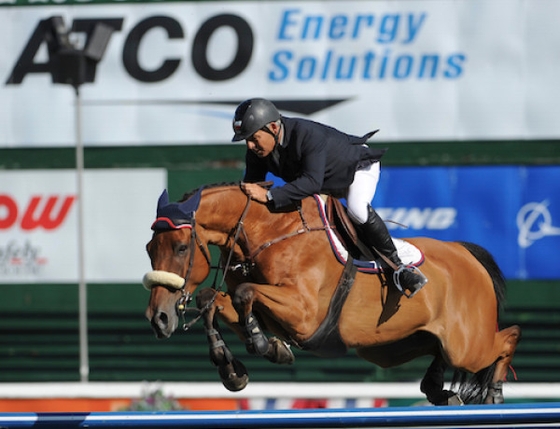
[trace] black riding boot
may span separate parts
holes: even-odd
[[[387,258],[397,267],[394,278],[395,284],[403,294],[409,298],[419,291],[427,282],[427,278],[418,270],[412,266],[405,266],[400,259],[390,235],[384,222],[370,205],[368,207],[368,218],[366,223],[358,226],[360,233],[360,239],[368,246],[373,247],[375,252],[379,253]]]

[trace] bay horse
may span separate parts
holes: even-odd
[[[396,288],[387,266],[370,273],[356,268],[356,261],[342,263],[333,250],[329,235],[332,225],[324,221],[318,197],[307,197],[292,210],[274,212],[265,205],[248,199],[237,184],[211,184],[187,194],[178,202],[170,202],[166,191],[159,197],[153,236],[146,246],[153,270],[144,275],[143,284],[151,292],[146,314],[158,338],[169,338],[189,312],[196,313],[184,329],[201,318],[209,342],[210,356],[226,389],[240,391],[248,384],[247,369],[232,354],[221,334],[218,319],[223,321],[244,341],[248,352],[280,364],[294,363],[291,346],[322,356],[339,356],[354,348],[358,356],[383,368],[398,366],[424,354],[434,358],[419,386],[430,403],[442,405],[465,403],[503,403],[502,384],[508,372],[521,332],[518,325],[498,330],[498,313],[506,292],[502,273],[491,255],[479,245],[460,242],[445,242],[423,237],[402,240],[422,253],[421,267],[429,282],[410,300]],[[221,284],[199,288],[212,270],[209,245],[220,248]],[[451,390],[444,390],[444,372],[448,367],[454,370]],[[196,307],[188,307],[196,294]]]

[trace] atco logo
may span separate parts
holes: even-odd
[[[54,195],[49,196],[33,195],[30,199],[26,207],[20,208],[16,200],[8,194],[0,194],[0,231],[9,229],[14,227],[18,227],[25,231],[31,231],[40,228],[47,230],[54,230],[63,224],[76,198],[72,195],[63,197]]]
[[[457,218],[457,211],[454,207],[421,208],[411,207],[413,208],[382,208],[376,209],[381,218],[385,220],[389,229],[395,229],[399,227],[404,227],[414,229],[444,230],[452,226]]]
[[[254,38],[251,27],[243,18],[232,14],[219,14],[206,20],[195,33],[192,43],[191,63],[198,75],[209,81],[222,81],[231,79],[243,72],[248,65],[253,52]],[[129,32],[124,43],[122,57],[123,67],[130,76],[141,82],[160,82],[174,74],[183,59],[174,57],[162,59],[158,66],[149,69],[141,65],[140,48],[142,40],[151,30],[156,29],[163,31],[167,38],[173,40],[180,40],[186,37],[184,28],[176,19],[166,16],[151,16],[137,23]],[[57,65],[56,58],[52,55],[54,48],[54,36],[59,30],[52,19],[45,19],[40,21],[27,43],[7,80],[6,84],[21,84],[26,75],[32,73],[50,73],[54,77]],[[208,49],[212,36],[223,27],[232,30],[237,40],[237,49],[233,54],[229,63],[219,68],[212,65],[208,56]],[[108,17],[96,19],[74,19],[71,26],[71,33],[83,33],[87,34],[86,47],[94,34],[94,28],[98,23],[107,26],[113,32],[120,32],[124,21],[124,17]],[[41,63],[35,62],[36,55],[43,42],[47,43],[49,54],[49,61]],[[94,73],[86,77],[86,82],[94,82]],[[111,31],[107,35],[111,39]]]
[[[526,248],[532,245],[534,242],[547,236],[560,235],[560,227],[553,226],[552,216],[548,208],[549,202],[546,200],[542,202],[533,202],[526,204],[519,210],[516,221],[519,232],[518,237],[518,245],[522,248]]]

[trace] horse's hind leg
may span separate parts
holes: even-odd
[[[496,364],[491,384],[488,386],[488,390],[484,402],[486,404],[499,404],[504,402],[504,399],[502,389],[503,382],[507,375],[517,345],[520,339],[521,333],[519,326],[515,325],[496,333],[498,344],[501,344],[502,350]]]
[[[428,401],[435,405],[462,405],[462,402],[455,392],[443,389],[444,385],[444,373],[447,367],[447,365],[442,357],[439,353],[434,359],[425,374],[420,387],[421,391],[425,394]]]
[[[211,362],[217,367],[222,382],[227,389],[231,391],[239,391],[245,388],[248,383],[248,374],[244,365],[234,357],[222,338],[216,318],[216,304],[211,304],[203,316],[203,321],[209,346],[209,354]],[[200,292],[197,298],[197,307],[203,308],[212,301],[215,291],[208,289]]]
[[[295,358],[289,346],[283,341],[275,337],[267,338],[252,310],[254,298],[254,292],[251,284],[245,283],[238,287],[232,300],[232,303],[239,316],[239,321],[244,330],[245,341],[247,351],[252,354],[264,357],[273,363],[284,364],[292,364]]]

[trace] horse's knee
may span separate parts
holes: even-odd
[[[245,315],[247,312],[247,306],[251,304],[253,300],[254,293],[252,285],[245,283],[240,285],[236,288],[235,292],[232,298],[232,304],[236,310],[240,315]]]
[[[215,289],[209,288],[203,288],[197,293],[196,300],[197,307],[200,309],[201,308],[206,307],[208,303],[215,299],[216,291]]]

